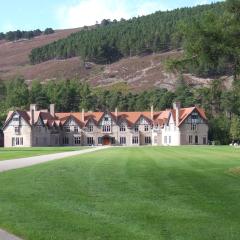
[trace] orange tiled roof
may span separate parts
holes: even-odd
[[[79,125],[84,126],[88,123],[88,121],[92,119],[97,125],[104,115],[104,112],[88,112],[84,113],[84,120],[81,112],[57,113],[53,117],[49,112],[43,111],[34,111],[34,122],[35,124],[38,120],[40,116],[45,124],[51,127],[55,124],[58,126],[63,125],[71,116],[77,121]],[[108,112],[113,118],[114,120],[119,119],[123,119],[127,121],[130,126],[136,124],[140,117],[143,117],[150,121],[151,121],[151,112],[118,112],[116,117],[116,112]],[[176,110],[172,109],[168,109],[160,112],[153,112],[153,123],[162,126],[167,123],[171,113],[173,116],[175,122],[176,120]],[[191,107],[189,108],[181,108],[179,116],[179,127],[183,123],[188,116],[195,110],[198,112],[203,119],[207,120],[204,110],[200,108],[196,107]],[[16,111],[24,118],[27,123],[31,125],[31,116],[30,112],[24,111]],[[6,122],[12,117],[13,111],[10,111],[8,115]]]

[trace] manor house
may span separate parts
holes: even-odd
[[[180,103],[173,103],[173,109],[155,112],[153,106],[149,112],[119,112],[117,108],[114,112],[107,111],[105,112],[86,112],[83,110],[80,112],[74,112],[62,113],[55,112],[55,107],[52,103],[49,110],[38,110],[36,104],[31,104],[29,111],[18,110],[9,112],[3,128],[4,136],[4,147],[11,147],[63,146],[87,146],[110,145],[138,146],[139,145],[171,146],[188,145],[204,145],[208,143],[208,125],[206,116],[204,110],[198,107],[181,108]]]

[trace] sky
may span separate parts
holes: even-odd
[[[0,25],[0,32],[4,32],[16,30],[30,30],[39,29],[43,30],[48,27],[52,27],[54,29],[64,29],[81,27],[87,25],[92,25],[96,23],[96,21],[101,22],[102,19],[116,19],[118,20],[122,18],[128,19],[135,16],[135,17],[149,14],[161,10],[161,11],[174,9],[176,8],[188,6],[194,6],[219,1],[217,0],[34,0],[16,0],[6,1],[0,0],[1,4]]]

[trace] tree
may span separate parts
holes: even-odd
[[[231,121],[230,132],[231,137],[233,141],[240,140],[240,120],[238,116],[234,115]]]

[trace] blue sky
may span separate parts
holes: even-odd
[[[28,0],[14,0],[10,1],[4,1],[1,3],[0,26],[0,32],[4,32],[18,29],[23,30],[44,29],[47,27],[58,29],[80,27],[86,25],[91,25],[105,18],[112,19],[119,19],[122,17],[126,19],[136,16],[145,15],[160,10],[172,9],[185,6],[192,6],[214,2],[219,0],[42,0],[38,1]]]

